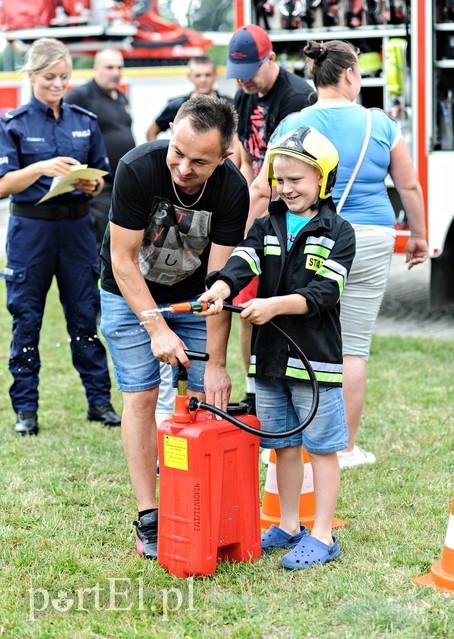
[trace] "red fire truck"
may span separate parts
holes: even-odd
[[[402,130],[410,145],[424,195],[431,262],[431,302],[433,306],[454,302],[454,190],[448,186],[454,169],[454,0],[309,0],[289,2],[276,0],[267,2],[269,33],[278,56],[296,71],[303,70],[299,51],[308,39],[318,40],[341,39],[354,43],[361,49],[364,62],[361,98],[363,105],[381,107],[401,122]],[[262,3],[235,0],[235,28],[255,21],[264,27],[263,17],[255,8]],[[402,250],[409,232],[397,193],[390,182],[390,195],[396,210],[397,250]]]
[[[158,0],[125,0],[119,1],[99,0],[10,0],[1,0],[0,5],[0,30],[4,32],[5,37],[19,49],[24,50],[31,41],[43,37],[53,37],[64,41],[73,55],[92,55],[101,48],[112,46],[121,49],[126,62],[130,61],[138,66],[160,63],[175,64],[195,56],[204,54],[212,42],[201,34],[193,30],[181,27],[178,23],[165,20],[159,16]]]

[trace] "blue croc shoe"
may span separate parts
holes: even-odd
[[[322,542],[316,538],[307,534],[296,547],[282,557],[281,564],[284,568],[291,570],[300,570],[310,568],[315,565],[323,565],[337,558],[341,553],[340,547],[335,536],[333,539],[333,544],[330,546]]]
[[[300,526],[300,533],[292,536],[280,528],[273,525],[271,525],[269,529],[261,536],[262,553],[281,548],[294,548],[302,539],[307,533],[305,526]]]

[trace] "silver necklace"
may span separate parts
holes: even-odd
[[[190,208],[194,206],[199,202],[203,195],[207,184],[207,181],[205,181],[201,191],[198,197],[193,203],[189,204],[187,204],[183,203],[178,194],[176,188],[176,187],[172,177],[171,180],[174,193],[177,199],[181,205],[185,208]]]

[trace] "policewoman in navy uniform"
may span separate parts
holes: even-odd
[[[42,204],[36,204],[49,190],[53,178],[66,175],[72,165],[85,164],[93,168],[109,170],[104,143],[94,115],[78,106],[64,103],[62,99],[71,75],[72,62],[67,48],[58,40],[44,38],[34,42],[28,53],[24,68],[30,80],[32,95],[30,103],[3,114],[0,124],[0,197],[10,196],[10,217],[6,241],[7,264],[2,274],[6,281],[8,310],[12,316],[12,337],[9,368],[14,380],[10,390],[12,405],[17,417],[14,431],[22,436],[38,434],[38,387],[40,366],[39,339],[47,293],[55,275],[70,338],[72,361],[82,380],[88,403],[87,419],[111,426],[120,426],[120,420],[110,403],[110,380],[105,349],[97,336],[97,317],[100,311],[96,238],[89,214],[89,200],[101,192],[104,180],[78,180],[74,182],[75,190],[48,200]]]

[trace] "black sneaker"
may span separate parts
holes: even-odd
[[[39,430],[38,425],[37,413],[33,411],[18,411],[16,421],[14,428],[16,434],[23,436],[28,436],[37,435]]]
[[[251,393],[247,392],[245,396],[241,401],[241,403],[243,403],[247,405],[247,413],[252,415],[256,415],[256,397],[255,393]]]
[[[111,427],[117,427],[121,426],[121,420],[120,416],[116,413],[114,409],[110,403],[106,403],[104,404],[98,404],[89,406],[87,413],[87,419],[90,421],[97,421],[101,422],[105,425]]]
[[[136,528],[136,550],[139,555],[149,559],[157,559],[158,525],[158,511],[157,509],[140,518],[138,521],[134,521],[133,524]]]

